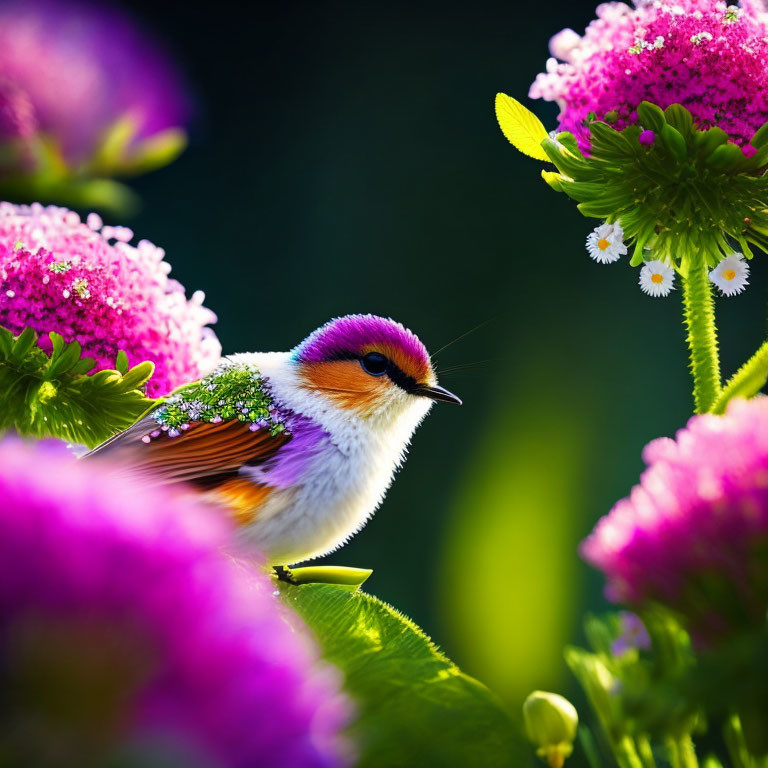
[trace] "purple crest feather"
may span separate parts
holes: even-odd
[[[293,350],[293,359],[303,362],[321,362],[334,359],[342,355],[357,355],[367,347],[378,345],[397,349],[410,358],[428,368],[430,367],[429,355],[424,345],[415,334],[394,320],[369,314],[356,314],[333,319],[312,333],[299,345]]]

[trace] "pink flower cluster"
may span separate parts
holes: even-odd
[[[0,443],[0,684],[4,693],[1,732],[4,759],[18,766],[55,764],[64,765],[177,765],[222,768],[295,765],[310,768],[337,768],[350,762],[344,732],[353,708],[341,691],[339,671],[319,661],[318,652],[304,625],[281,605],[267,576],[223,553],[232,536],[222,517],[193,499],[166,490],[133,485],[98,462],[76,460],[61,446],[48,442],[29,444],[10,439]]]
[[[734,401],[724,416],[704,415],[693,417],[675,439],[661,438],[650,443],[644,450],[644,459],[649,466],[628,498],[619,501],[582,544],[582,556],[606,574],[608,598],[637,607],[655,600],[683,614],[697,639],[711,639],[737,627],[763,624],[768,606],[768,427],[768,396],[748,401]]]
[[[148,359],[157,367],[148,385],[149,396],[163,396],[179,385],[199,378],[214,369],[222,348],[208,324],[216,321],[215,314],[203,306],[204,293],[198,291],[187,301],[183,286],[168,277],[171,267],[164,259],[164,251],[145,240],[130,246],[133,233],[125,227],[102,226],[100,218],[92,213],[85,224],[75,212],[56,207],[24,206],[0,203],[0,324],[17,334],[29,326],[40,334],[39,345],[48,352],[50,344],[47,334],[53,330],[69,341],[77,340],[83,347],[83,354],[96,359],[96,370],[114,367],[117,352],[124,349],[132,366]]]
[[[689,109],[700,128],[719,126],[738,144],[745,144],[768,118],[768,17],[760,0],[744,0],[739,7],[712,0],[670,0],[666,2],[637,0],[634,7],[621,2],[603,3],[597,7],[597,19],[590,23],[582,37],[569,28],[552,37],[546,71],[538,75],[528,95],[560,104],[560,130],[573,132],[584,150],[589,148],[588,114],[592,113],[600,120],[610,120],[618,130],[637,121],[636,107],[645,99],[663,108],[677,102]]]

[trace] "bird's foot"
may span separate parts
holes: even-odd
[[[294,585],[298,584],[291,571],[287,566],[272,566],[277,579],[280,581]]]

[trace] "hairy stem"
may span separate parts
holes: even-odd
[[[612,749],[619,768],[643,768],[643,764],[636,750],[633,740],[628,736],[622,736],[617,739],[612,741]]]
[[[750,359],[742,365],[723,387],[719,395],[711,408],[712,412],[720,414],[724,412],[730,400],[736,397],[749,398],[758,392],[765,383],[768,376],[768,341],[766,341],[758,349]]]
[[[692,261],[687,275],[683,280],[683,292],[684,314],[690,358],[690,365],[694,383],[695,413],[705,413],[711,410],[720,393],[720,369],[714,310],[714,302],[706,264],[703,258]]]

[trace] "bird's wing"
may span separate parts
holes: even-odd
[[[163,483],[190,482],[213,490],[220,482],[236,477],[241,467],[259,465],[272,457],[292,438],[289,432],[273,434],[267,426],[253,431],[248,423],[233,419],[216,422],[190,421],[187,429],[172,438],[167,431],[158,430],[158,425],[151,414],[133,426],[95,449],[84,457],[105,456],[127,466],[133,474],[146,474]]]
[[[120,462],[125,471],[147,477],[162,483],[191,482],[207,490],[220,490],[223,485],[243,480],[237,476],[242,467],[262,464],[274,456],[292,438],[275,406],[266,382],[251,365],[225,360],[213,373],[178,390],[159,406],[127,430],[112,438],[84,457],[105,456]],[[237,496],[243,490],[237,485]]]

